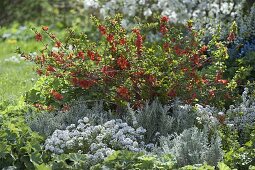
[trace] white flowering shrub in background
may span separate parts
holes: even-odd
[[[172,154],[175,158],[177,162],[177,166],[180,167],[187,165],[202,164],[206,162],[210,165],[217,165],[218,162],[222,160],[223,156],[223,152],[221,148],[221,138],[217,135],[211,137],[211,141],[208,140],[208,132],[206,131],[202,131],[195,127],[193,127],[183,131],[180,135],[176,136],[172,135],[165,137],[161,137],[160,142],[160,144],[162,148],[162,152],[164,153],[168,153]]]
[[[94,163],[100,162],[101,161],[108,156],[113,153],[114,150],[125,150],[125,149],[136,152],[144,150],[143,136],[146,131],[144,128],[140,127],[135,129],[124,122],[120,119],[112,120],[108,121],[101,125],[91,125],[90,120],[86,117],[78,121],[79,125],[72,124],[64,130],[55,130],[53,134],[46,139],[45,144],[45,150],[48,150],[57,154],[66,153],[74,153],[78,152],[80,153],[87,154],[88,158]]]
[[[203,22],[208,23],[209,20],[219,22],[220,20],[231,21],[236,17],[238,12],[241,8],[242,0],[179,0],[84,0],[84,8],[88,10],[88,9],[92,8],[91,12],[96,10],[102,18],[110,15],[113,15],[119,12],[124,15],[123,25],[128,26],[132,21],[133,17],[137,16],[146,21],[155,14],[158,15],[164,15],[170,17],[172,21],[177,22],[184,22],[189,19],[203,19],[202,23]]]

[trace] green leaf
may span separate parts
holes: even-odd
[[[35,164],[36,170],[52,170],[52,168],[50,166],[43,163],[44,164],[37,165],[39,164]]]
[[[219,162],[217,168],[218,166],[219,170],[231,170],[227,165],[222,162]]]

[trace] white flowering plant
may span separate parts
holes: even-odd
[[[87,154],[89,160],[93,160],[94,163],[102,161],[106,157],[112,154],[116,150],[121,150],[125,149],[136,152],[144,150],[145,146],[144,142],[142,142],[143,134],[147,131],[141,127],[135,129],[125,123],[120,119],[112,120],[106,122],[102,125],[98,125],[94,126],[89,123],[91,121],[86,117],[78,121],[79,125],[72,124],[64,130],[57,130],[50,136],[46,139],[45,144],[45,149],[57,154],[68,153],[74,153],[78,152],[80,153]]]
[[[95,12],[92,14],[98,14],[102,17],[109,16],[113,15],[117,13],[121,13],[124,15],[123,26],[129,26],[135,23],[134,22],[133,17],[139,17],[144,19],[139,21],[142,22],[151,20],[153,15],[159,15],[171,17],[174,22],[184,22],[190,19],[199,19],[203,23],[208,23],[212,21],[217,23],[223,20],[228,21],[232,21],[232,19],[236,17],[238,13],[241,8],[243,1],[235,0],[220,0],[208,0],[204,1],[196,0],[137,0],[84,0],[84,6],[85,10],[89,10],[91,8],[90,12]]]

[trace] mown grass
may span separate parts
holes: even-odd
[[[0,98],[0,102],[3,101],[15,101],[23,94],[32,87],[35,82],[36,76],[35,72],[33,70],[34,65],[33,64],[26,61],[21,60],[19,56],[15,52],[16,48],[19,47],[23,50],[27,52],[32,52],[37,51],[40,45],[33,40],[27,41],[26,42],[22,41],[10,40],[6,40],[8,41],[0,42]],[[13,56],[17,56],[15,57],[19,59],[19,62],[11,61],[6,61],[12,57]]]

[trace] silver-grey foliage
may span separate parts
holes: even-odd
[[[104,111],[102,102],[97,103],[91,108],[89,108],[87,103],[83,101],[79,101],[75,103],[77,104],[73,104],[68,111],[64,112],[59,111],[51,112],[44,112],[36,113],[32,112],[27,114],[26,117],[26,121],[33,131],[36,131],[43,135],[48,136],[52,134],[56,129],[63,129],[67,127],[68,125],[73,124],[77,124],[78,120],[85,116],[89,118],[92,122],[94,124],[102,124],[108,120],[109,120],[111,116],[110,112],[108,112]]]
[[[249,134],[251,129],[252,129],[255,124],[255,99],[249,95],[249,89],[247,88],[245,88],[243,93],[242,96],[242,101],[240,104],[232,105],[230,107],[226,112],[226,114],[228,117],[227,121],[225,122],[229,125],[239,131],[240,139],[239,143],[243,143],[249,138],[250,134]]]
[[[248,14],[245,14],[241,13],[241,15],[239,15],[237,22],[238,22],[239,28],[239,35],[243,38],[249,38],[253,36],[255,36],[255,2],[252,7],[250,9]]]
[[[172,118],[169,114],[170,106],[163,106],[158,100],[154,100],[151,104],[147,103],[145,105],[143,109],[138,110],[136,114],[135,113],[136,120],[138,124],[146,129],[147,131],[145,134],[145,142],[149,142],[155,140],[155,136],[156,137],[160,135],[166,135],[171,132],[173,131],[173,126],[174,118]]]
[[[145,134],[145,142],[155,142],[160,135],[163,136],[176,133],[180,134],[186,129],[193,127],[195,125],[200,125],[202,129],[204,127],[211,129],[214,128],[218,124],[218,120],[216,119],[214,115],[217,114],[217,110],[212,107],[208,106],[204,107],[200,105],[196,105],[195,107],[186,104],[182,104],[179,100],[174,101],[171,105],[162,105],[157,99],[150,104],[146,102],[145,106],[141,110],[135,111],[130,108],[128,110],[128,115],[132,117],[133,125],[137,124],[143,127],[148,131]]]
[[[177,162],[177,166],[180,167],[187,165],[202,164],[206,162],[210,165],[217,165],[217,163],[221,160],[223,156],[223,152],[221,148],[221,140],[219,136],[217,135],[213,137],[212,136],[211,142],[209,142],[208,137],[208,132],[204,130],[204,131],[199,130],[197,127],[193,127],[183,131],[180,135],[176,136],[177,135],[170,135],[166,137],[161,137],[160,140],[160,145],[163,153],[170,153],[175,156]]]

